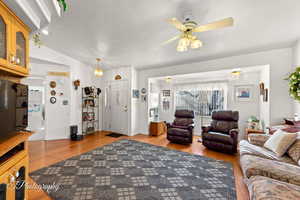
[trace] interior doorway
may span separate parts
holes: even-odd
[[[128,99],[128,89],[129,85],[127,80],[120,80],[118,81],[109,82],[105,90],[104,113],[105,118],[104,116],[103,126],[105,130],[109,131],[123,134],[128,135],[129,133],[129,114],[128,109],[129,111],[128,104],[129,100]]]
[[[45,82],[45,77],[43,76],[34,76],[23,79],[22,78],[22,83],[28,85],[28,129],[35,132],[34,133],[30,138],[30,140],[45,140],[46,138],[46,123],[45,102],[46,97],[45,91],[46,93]]]

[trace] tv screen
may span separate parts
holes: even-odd
[[[6,139],[14,135],[19,131],[26,130],[28,123],[28,87],[25,85],[5,80],[0,80],[0,140]]]

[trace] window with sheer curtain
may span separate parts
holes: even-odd
[[[175,93],[175,105],[176,109],[185,109],[194,110],[195,114],[199,116],[211,116],[213,110],[221,110],[226,109],[227,99],[227,83],[210,83],[208,84],[192,84],[180,85],[176,86]]]

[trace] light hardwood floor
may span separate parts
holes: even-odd
[[[166,138],[166,134],[158,137],[152,137],[144,135],[138,135],[131,137],[125,137],[114,138],[105,136],[106,132],[100,132],[87,136],[84,140],[75,142],[68,140],[42,141],[33,141],[29,142],[29,168],[30,172],[31,172],[77,155],[90,151],[96,148],[113,142],[118,140],[127,138],[156,145],[163,146],[169,148],[191,153],[229,162],[233,164],[237,195],[238,200],[245,200],[249,199],[249,195],[246,187],[243,182],[243,178],[241,170],[239,164],[239,157],[237,156],[223,154],[212,151],[205,148],[201,143],[197,142],[197,137],[194,138],[193,144],[185,146],[186,145],[171,144]],[[29,190],[29,200],[47,200],[51,199],[47,194],[40,190]],[[33,182],[31,179],[30,181],[31,185]]]

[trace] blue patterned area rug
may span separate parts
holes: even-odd
[[[40,185],[58,185],[59,187],[55,189],[51,188],[45,191],[54,199],[63,200],[143,200],[236,200],[236,195],[232,164],[204,157],[149,144],[130,140],[119,140],[119,141],[103,146],[81,155],[73,157],[48,167],[43,168],[32,173],[30,175],[35,182]]]

